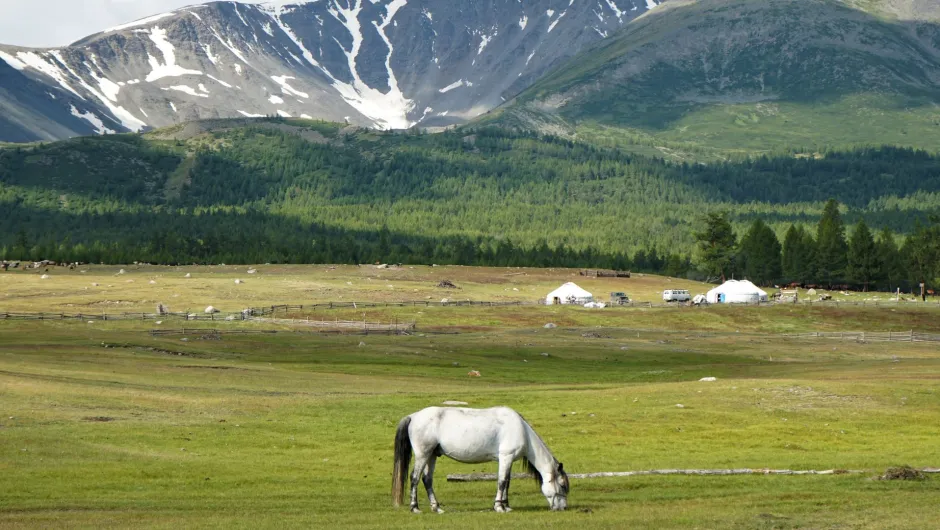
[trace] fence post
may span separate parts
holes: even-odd
[[[913,342],[914,338],[914,334],[913,330],[910,330],[910,342]]]

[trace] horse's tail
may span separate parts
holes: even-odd
[[[409,432],[409,428],[411,421],[411,416],[407,416],[400,421],[396,433],[394,444],[394,464],[392,480],[392,493],[393,503],[396,507],[402,504],[404,495],[406,478],[408,474],[412,453],[412,449]]]

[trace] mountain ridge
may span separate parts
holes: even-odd
[[[276,115],[327,119],[370,127],[403,129],[413,126],[440,126],[462,123],[498,105],[579,50],[607,36],[656,2],[645,0],[593,0],[574,6],[573,0],[522,0],[517,2],[460,0],[444,6],[425,0],[326,0],[314,2],[255,4],[222,1],[190,6],[107,29],[62,48],[37,49],[0,45],[0,65],[8,70],[0,82],[0,110],[58,124],[33,130],[27,120],[0,124],[0,141],[47,140],[106,131],[135,131],[198,119]],[[30,82],[40,86],[28,99],[16,88]]]
[[[769,3],[744,0],[675,0],[630,22],[621,32],[584,50],[563,68],[553,70],[496,112],[496,121],[555,132],[596,134],[600,127],[606,135],[647,136],[656,141],[719,146],[732,150],[738,145],[754,150],[809,147],[894,144],[933,149],[940,136],[940,28],[933,10],[907,21],[884,15],[886,3],[874,3],[865,11],[853,7],[860,3],[829,0],[783,0]],[[894,8],[918,5],[918,0],[890,2]]]

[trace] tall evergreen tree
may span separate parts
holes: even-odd
[[[741,254],[741,267],[743,272],[748,279],[760,285],[770,285],[782,275],[781,264],[781,246],[774,232],[760,219],[756,219],[742,238],[740,246]]]
[[[782,274],[786,280],[803,284],[813,282],[816,276],[815,258],[816,248],[816,243],[811,234],[802,227],[791,225],[786,234],[782,251]]]
[[[918,222],[914,231],[906,240],[901,252],[906,258],[912,280],[917,283],[925,283],[929,285],[934,285],[940,275],[940,229],[940,225],[936,221],[927,227]]]
[[[816,263],[818,275],[818,279],[830,285],[845,274],[847,255],[847,244],[845,238],[845,230],[839,209],[839,203],[834,199],[830,199],[826,204],[817,228],[816,249]]]
[[[864,220],[860,220],[856,226],[849,242],[847,256],[847,274],[853,281],[863,284],[864,291],[868,291],[869,286],[876,278],[880,269],[879,259],[874,240],[871,233]]]
[[[817,282],[817,262],[818,246],[816,241],[808,230],[803,230],[803,240],[801,248],[803,253],[803,259],[801,262],[800,274],[802,278],[802,282]]]
[[[733,273],[737,246],[737,238],[730,223],[728,212],[714,212],[706,215],[702,221],[705,226],[704,230],[695,234],[699,249],[701,263],[705,272],[710,275],[717,275],[724,281]]]
[[[802,281],[799,277],[799,266],[800,254],[803,237],[802,228],[795,225],[791,224],[785,235],[782,250],[782,258],[781,265],[783,277],[788,281]]]
[[[900,281],[906,277],[906,272],[894,235],[890,229],[886,227],[880,233],[876,245],[876,251],[878,255],[878,261],[880,268],[876,278],[882,284],[890,291],[892,291],[899,287]]]

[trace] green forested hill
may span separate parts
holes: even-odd
[[[762,217],[781,237],[791,223],[813,225],[829,196],[843,202],[847,224],[864,216],[870,225],[905,233],[940,208],[940,157],[909,149],[887,148],[825,153],[794,153],[719,164],[677,164],[562,139],[494,128],[454,131],[433,135],[378,133],[319,122],[273,119],[250,122],[239,120],[187,125],[143,135],[115,135],[0,150],[0,250],[5,256],[117,262],[142,261],[177,262],[343,262],[362,261],[663,267],[661,257],[646,263],[646,251],[686,258],[692,254],[697,221],[708,211],[728,210],[739,232],[755,218]],[[641,250],[640,264],[629,262]]]
[[[671,0],[627,24],[625,29],[603,40],[544,78],[483,120],[623,144],[668,145],[693,152],[748,153],[793,149],[853,148],[858,146],[887,144],[936,150],[940,144],[940,35],[936,3],[918,0]]]

